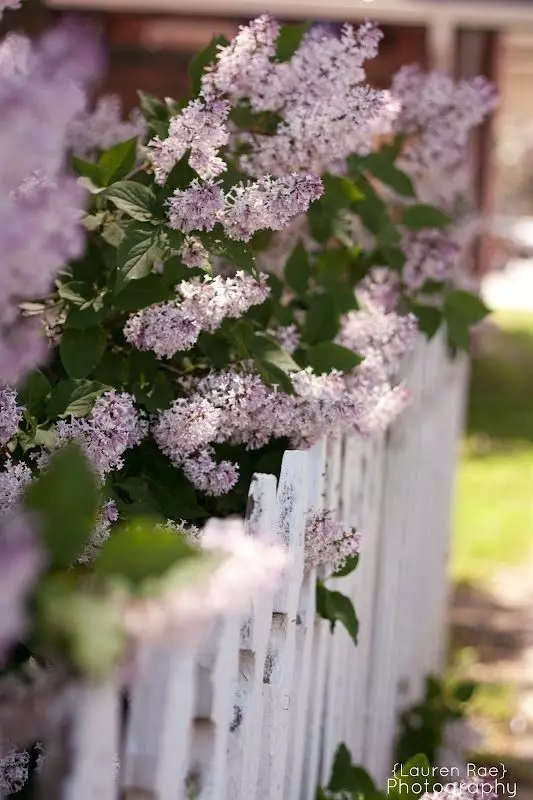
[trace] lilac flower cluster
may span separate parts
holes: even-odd
[[[95,528],[81,556],[77,559],[80,564],[90,564],[98,555],[102,547],[110,536],[112,524],[118,520],[118,510],[114,501],[107,501],[102,508],[98,517]]]
[[[427,281],[444,282],[450,278],[454,262],[459,253],[459,247],[450,232],[432,229],[415,232],[407,232],[403,234],[402,247],[406,256],[406,260],[402,273],[402,279],[408,291],[413,292],[419,290]]]
[[[393,126],[396,132],[408,135],[408,139],[403,157],[410,172],[416,175],[427,171],[446,170],[453,168],[464,161],[470,131],[482,122],[487,115],[496,107],[498,100],[497,88],[484,78],[480,77],[456,82],[449,76],[437,72],[425,73],[416,65],[409,65],[400,69],[394,77],[391,88],[393,96],[401,102],[401,110]]]
[[[243,271],[238,271],[234,277],[226,278],[219,276],[212,278],[208,276],[181,282],[176,288],[176,293],[180,299],[147,307],[129,318],[124,329],[125,338],[139,349],[154,351],[159,358],[170,358],[178,352],[185,351],[193,347],[202,331],[214,332],[226,318],[240,318],[251,306],[263,303],[268,298],[269,290],[264,274],[257,279]]]
[[[17,404],[17,393],[7,386],[0,386],[0,446],[5,445],[12,437],[17,430],[22,416],[22,407]]]
[[[14,749],[5,756],[0,759],[0,790],[3,795],[9,795],[17,793],[23,788],[28,778],[30,763],[30,755],[28,751],[18,751]]]
[[[7,37],[0,45],[0,149],[11,155],[0,164],[0,220],[2,259],[2,296],[0,300],[0,378],[10,383],[17,383],[25,372],[44,358],[46,351],[40,326],[20,317],[18,305],[27,298],[33,300],[50,292],[55,275],[68,259],[81,255],[83,240],[80,230],[80,210],[83,206],[84,196],[75,179],[64,171],[68,128],[73,118],[85,108],[85,96],[81,87],[98,68],[100,55],[94,39],[68,21],[46,33],[33,46],[22,36]]]
[[[226,234],[234,239],[247,241],[260,229],[280,230],[286,226],[290,219],[306,211],[311,203],[322,195],[323,189],[320,178],[308,174],[294,172],[277,179],[263,177],[253,183],[233,187],[225,196],[220,185],[211,182],[201,183],[196,178],[186,190],[176,190],[169,202],[169,220],[171,227],[186,233],[194,231],[211,230],[220,221]]]
[[[218,150],[228,142],[229,134],[225,124],[231,107],[229,103],[221,100],[206,103],[197,99],[192,101],[176,116],[171,119],[167,139],[161,140],[158,136],[148,143],[149,156],[153,164],[157,183],[163,184],[173,168],[189,150],[188,162],[190,166],[203,180],[211,180],[226,170],[226,164],[218,155]]]
[[[337,337],[338,343],[365,357],[360,369],[366,372],[370,371],[386,379],[395,375],[399,368],[402,358],[414,345],[418,331],[416,318],[413,314],[400,315],[393,311],[386,313],[376,306],[363,310],[351,311],[341,319],[341,329]]]
[[[326,434],[342,431],[367,434],[384,429],[405,406],[407,396],[403,387],[392,387],[383,379],[358,370],[346,375],[332,369],[329,374],[316,375],[308,368],[292,374],[295,395],[290,395],[264,383],[260,376],[251,372],[222,371],[191,382],[189,396],[175,400],[170,409],[161,413],[152,427],[152,432],[159,447],[176,466],[180,466],[198,489],[217,496],[230,490],[238,478],[238,466],[226,461],[216,463],[211,445],[218,443],[244,444],[249,449],[261,448],[273,438],[288,439],[294,447],[309,447]]]
[[[328,567],[332,572],[336,572],[346,564],[347,559],[359,553],[360,543],[360,535],[355,528],[348,528],[343,524],[337,521],[332,511],[325,510],[312,512],[307,516],[305,531],[305,562],[308,570],[323,565]]]
[[[25,515],[19,514],[13,516],[4,514],[0,518],[0,581],[2,588],[0,595],[0,663],[4,662],[12,642],[23,634],[26,624],[25,602],[44,563],[44,557],[37,540],[31,522]]]
[[[337,171],[350,153],[369,151],[377,120],[385,109],[388,97],[383,93],[361,85],[365,77],[363,62],[376,56],[382,33],[369,22],[356,29],[349,25],[343,27],[340,37],[335,36],[325,27],[315,27],[306,36],[290,61],[279,62],[275,57],[280,26],[266,14],[242,28],[229,46],[220,50],[216,62],[203,78],[203,94],[209,100],[226,96],[234,104],[246,99],[253,112],[274,112],[282,119],[273,135],[236,135],[236,142],[245,142],[252,151],[240,159],[241,167],[251,175],[285,175],[296,170],[321,174],[325,171]]]
[[[26,464],[8,460],[4,467],[0,473],[0,515],[11,510],[15,510],[17,504],[25,488],[32,479],[32,473],[30,469]]]
[[[67,140],[69,148],[75,155],[85,158],[95,155],[98,151],[105,150],[117,144],[137,136],[142,143],[146,133],[146,124],[138,109],[132,111],[127,121],[122,119],[122,104],[120,98],[115,95],[105,95],[97,99],[94,110],[84,110],[76,115],[69,124],[67,134]]]
[[[102,480],[109,471],[122,469],[123,464],[123,455],[126,450],[138,444],[144,436],[145,426],[134,406],[133,399],[128,393],[119,393],[112,390],[98,398],[88,418],[61,420],[56,424],[56,445],[60,446],[67,441],[74,440],[81,444],[97,474]]]

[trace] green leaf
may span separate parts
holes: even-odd
[[[150,274],[143,278],[129,282],[116,298],[114,302],[114,307],[119,310],[124,311],[135,311],[156,303],[163,302],[175,298],[175,292],[158,275]]]
[[[330,621],[330,628],[332,632],[339,621],[345,627],[356,646],[357,643],[359,624],[353,605],[350,598],[339,592],[330,590],[324,585],[322,581],[317,580],[317,613],[323,618]]]
[[[454,687],[453,693],[455,698],[461,703],[465,703],[471,700],[475,693],[477,689],[478,685],[475,681],[462,681]]]
[[[100,168],[97,164],[82,159],[75,156],[73,156],[71,160],[72,167],[74,172],[81,177],[87,178],[97,187],[102,186],[102,176]]]
[[[346,792],[350,792],[353,797],[369,799],[374,797],[376,790],[374,782],[367,772],[362,768],[353,764],[350,753],[344,744],[340,744],[335,755],[330,781],[327,787],[328,791],[335,793]]]
[[[168,111],[166,105],[154,95],[143,91],[138,90],[139,104],[141,109],[147,120],[157,119],[165,122],[168,118]]]
[[[117,266],[118,272],[115,293],[118,294],[128,282],[147,276],[152,270],[157,251],[155,243],[156,239],[156,233],[150,224],[133,224],[127,228],[126,234],[117,251]]]
[[[190,64],[188,70],[191,83],[191,96],[195,96],[200,93],[201,87],[201,80],[207,66],[214,62],[220,49],[229,45],[228,39],[223,35],[218,35],[213,38],[210,44],[193,59]]]
[[[263,365],[272,366],[286,373],[297,371],[301,368],[288,353],[273,339],[262,333],[257,333],[249,340],[248,347],[252,355]]]
[[[103,592],[92,591],[74,583],[75,573],[70,572],[48,575],[38,586],[35,602],[35,627],[39,642],[46,652],[52,651],[56,658],[70,667],[73,672],[79,673],[93,681],[103,681],[117,665],[126,648],[126,641],[122,608]]]
[[[138,139],[135,137],[117,144],[111,147],[102,153],[99,159],[98,165],[101,173],[101,185],[108,186],[115,181],[125,177],[135,166],[137,158],[137,153]]]
[[[411,758],[401,765],[401,775],[399,772],[388,780],[388,790],[387,797],[395,800],[399,800],[406,797],[414,800],[425,794],[425,784],[427,780],[430,787],[434,781],[431,776],[432,772],[430,763],[428,759],[424,754],[420,753]],[[420,786],[422,786],[422,791],[418,791]]]
[[[256,266],[253,252],[249,246],[242,242],[231,239],[224,234],[222,226],[216,225],[212,232],[200,232],[198,236],[207,250],[214,255],[224,258],[232,262],[236,267],[252,273],[256,273]]]
[[[396,167],[392,161],[380,153],[373,153],[361,159],[362,166],[370,172],[376,178],[382,183],[390,187],[399,195],[411,197],[415,196],[414,188],[411,180],[407,174]]]
[[[97,575],[119,575],[127,578],[133,587],[137,587],[145,580],[162,576],[177,562],[186,559],[197,559],[201,552],[189,544],[185,536],[181,536],[173,531],[155,527],[157,523],[149,519],[129,521],[118,527],[104,545],[94,565],[94,570]]]
[[[311,298],[307,311],[303,333],[305,339],[308,343],[312,344],[333,339],[338,332],[339,324],[339,317],[337,309],[332,298],[326,294],[320,294]]]
[[[417,319],[419,330],[426,335],[430,341],[439,329],[443,320],[443,314],[441,310],[433,306],[426,306],[412,303],[408,306]]]
[[[53,419],[70,416],[83,417],[90,412],[96,399],[105,392],[110,390],[112,386],[94,381],[80,380],[65,380],[53,387],[47,407],[48,416]]]
[[[40,532],[50,560],[50,566],[54,569],[68,567],[83,551],[85,545],[94,529],[100,496],[99,490],[94,473],[80,449],[74,444],[69,444],[52,455],[49,467],[25,490],[23,502],[24,507],[38,516],[40,523]]]
[[[299,48],[303,38],[308,31],[310,26],[309,22],[293,25],[283,25],[277,40],[276,47],[276,57],[278,61],[285,62],[291,59],[294,54]]]
[[[106,310],[103,306],[97,309],[92,303],[83,308],[71,308],[67,316],[65,324],[67,328],[82,330],[98,327],[103,321],[106,314]]]
[[[357,568],[359,561],[359,555],[358,554],[349,557],[346,561],[345,565],[335,572],[332,577],[337,578],[344,577],[350,574]]]
[[[435,229],[447,227],[452,222],[451,218],[439,209],[433,206],[425,204],[416,204],[406,208],[403,213],[402,220],[402,224],[406,227],[412,230],[418,230],[426,228]]]
[[[69,377],[75,379],[85,378],[99,363],[105,350],[106,338],[105,332],[99,328],[88,328],[87,330],[67,329],[63,332],[59,348],[61,360]]]
[[[108,199],[119,209],[138,221],[145,222],[154,219],[156,212],[155,201],[155,197],[150,188],[134,181],[119,181],[111,185],[102,195]]]
[[[38,370],[30,374],[26,379],[23,386],[19,391],[19,395],[23,405],[30,413],[35,413],[38,408],[48,395],[50,391],[50,383],[44,374]]]
[[[456,290],[447,294],[445,300],[445,306],[446,312],[452,312],[463,319],[470,325],[477,324],[489,314],[490,310],[479,296],[463,290]]]
[[[479,297],[466,291],[457,290],[447,294],[445,298],[444,314],[446,322],[449,342],[453,347],[463,350],[468,349],[470,338],[470,328],[478,323],[491,312]]]
[[[333,342],[321,342],[308,348],[307,353],[307,357],[308,363],[318,375],[325,373],[335,369],[348,373],[362,362],[363,357],[344,347]]]
[[[309,282],[310,272],[310,268],[308,255],[302,244],[298,243],[288,260],[285,267],[285,279],[288,286],[298,295],[304,294],[307,290]]]
[[[216,333],[212,334],[202,332],[198,340],[198,345],[200,349],[207,357],[212,364],[217,369],[221,369],[229,363],[230,359],[230,342],[224,337]]]

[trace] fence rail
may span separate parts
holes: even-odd
[[[314,800],[317,783],[327,781],[337,744],[345,742],[356,759],[383,784],[390,770],[398,710],[419,696],[424,676],[439,667],[444,640],[445,580],[452,484],[461,422],[466,369],[463,361],[449,362],[441,339],[420,343],[405,366],[405,377],[413,396],[411,405],[386,437],[369,441],[358,438],[321,442],[307,452],[292,451],[285,453],[279,483],[270,475],[255,475],[251,487],[247,533],[258,537],[277,536],[292,557],[276,596],[253,604],[248,619],[222,619],[203,641],[186,649],[168,643],[145,649],[126,715],[121,714],[118,690],[112,685],[79,688],[74,698],[72,717],[73,768],[61,791],[62,800],[264,800]],[[356,572],[338,580],[340,591],[351,596],[360,620],[360,640],[357,648],[340,625],[331,635],[328,623],[317,617],[315,607],[315,574],[304,575],[304,524],[308,509],[333,508],[341,519],[363,531],[361,562]]]

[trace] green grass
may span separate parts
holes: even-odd
[[[501,566],[518,564],[533,556],[533,315],[505,313],[496,315],[492,318],[498,329],[487,331],[481,341],[478,354],[473,358],[467,429],[459,475],[452,564],[454,580],[483,583]]]

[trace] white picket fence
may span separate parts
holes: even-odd
[[[390,770],[398,710],[419,697],[425,675],[439,668],[445,636],[446,559],[449,537],[451,492],[463,407],[465,363],[448,361],[440,339],[420,344],[405,366],[405,377],[413,395],[413,403],[386,437],[373,440],[354,438],[321,442],[308,452],[286,452],[279,482],[271,475],[256,475],[250,489],[250,514],[247,523],[249,535],[268,536],[274,531],[291,555],[291,564],[275,597],[254,604],[248,619],[226,618],[197,648],[183,649],[169,642],[145,651],[124,726],[119,711],[119,693],[112,684],[78,689],[73,712],[73,768],[60,793],[63,800],[314,800],[317,784],[327,782],[335,750],[342,741],[383,785]],[[309,509],[334,508],[341,519],[364,532],[359,568],[347,577],[330,582],[352,598],[360,620],[359,646],[355,646],[341,625],[334,632],[315,614],[315,575],[303,576],[304,520]]]

